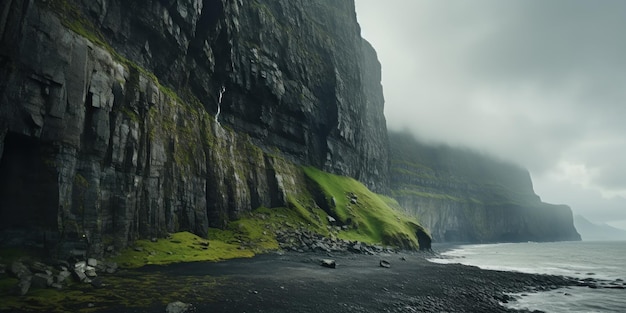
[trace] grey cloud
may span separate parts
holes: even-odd
[[[621,35],[626,27],[626,1],[616,0],[593,1],[583,0],[475,0],[469,1],[387,0],[356,0],[358,18],[365,36],[377,50],[383,67],[383,84],[386,102],[385,112],[389,129],[409,129],[422,139],[470,147],[522,165],[539,177],[554,170],[561,161],[577,162],[594,171],[590,181],[594,188],[612,191],[626,190],[626,141],[619,138],[626,134],[626,55],[626,36]],[[602,209],[598,206],[591,211],[598,215]],[[617,212],[616,206],[611,206],[611,212]]]

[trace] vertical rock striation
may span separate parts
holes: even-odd
[[[354,177],[376,192],[392,192],[410,212],[419,215],[438,240],[500,241],[577,239],[569,208],[544,204],[535,195],[527,172],[475,157],[469,164],[456,154],[417,146],[412,142],[393,141],[393,184],[389,174],[389,146],[384,115],[380,65],[373,48],[361,38],[353,0],[4,0],[0,4],[0,229],[16,229],[45,241],[59,241],[67,245],[82,239],[93,253],[101,253],[108,245],[123,247],[136,238],[160,236],[168,232],[187,230],[206,237],[208,227],[221,227],[257,207],[281,207],[299,199],[307,183],[300,165],[311,165],[332,173]]]
[[[156,75],[163,84],[177,91],[184,100],[198,99],[210,114],[217,113],[219,90],[224,89],[220,121],[239,132],[248,134],[254,143],[265,149],[279,149],[294,163],[312,165],[330,172],[358,178],[375,191],[384,191],[387,178],[387,139],[380,82],[380,65],[372,48],[361,38],[353,1],[315,0],[276,0],[228,1],[224,0],[184,1],[146,1],[141,4],[128,4],[122,0],[104,1],[83,0],[78,2],[83,13],[101,32],[116,51]]]
[[[334,173],[356,177],[375,190],[385,191],[387,178],[387,141],[379,76],[380,68],[372,48],[361,39],[352,1],[270,1],[182,0],[130,2],[119,0],[10,0],[0,3],[0,222],[3,228],[27,229],[66,241],[84,236],[92,252],[100,254],[107,245],[125,246],[129,240],[183,230],[206,236],[208,226],[220,227],[254,208],[283,206],[306,184],[298,165],[313,165]],[[222,107],[219,120],[213,116],[219,103]],[[379,74],[372,79],[363,70]],[[218,91],[224,90],[221,104]]]

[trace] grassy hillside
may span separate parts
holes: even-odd
[[[288,206],[277,208],[259,208],[239,220],[230,222],[225,229],[209,229],[209,239],[207,240],[187,232],[177,233],[168,238],[153,242],[149,240],[140,240],[113,259],[122,266],[132,268],[150,264],[164,264],[180,262],[207,261],[216,261],[233,258],[251,257],[256,254],[279,249],[279,244],[276,238],[277,232],[291,232],[305,230],[325,236],[334,236],[346,240],[393,246],[408,249],[418,249],[417,232],[427,233],[415,218],[405,214],[396,201],[388,197],[374,193],[362,184],[352,178],[330,174],[311,167],[307,167],[302,169],[307,178],[307,192],[288,195]],[[330,229],[337,229],[337,226],[346,226],[331,234]],[[333,223],[329,222],[328,215],[337,220]]]
[[[348,226],[348,230],[341,232],[339,237],[349,240],[357,240],[370,243],[380,243],[408,248],[418,248],[416,231],[424,231],[416,219],[404,214],[396,201],[385,196],[373,193],[362,184],[354,179],[330,174],[321,171],[314,168],[309,167],[304,169],[306,174],[312,181],[315,189],[317,187],[318,202],[328,214],[332,216],[343,224]]]

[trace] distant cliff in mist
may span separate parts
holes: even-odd
[[[611,226],[607,224],[597,224],[592,222],[588,220],[584,217],[580,215],[574,215],[574,224],[578,232],[581,234],[582,240],[587,241],[621,241],[626,240],[626,230],[619,229]]]
[[[529,172],[520,167],[468,150],[441,145],[431,145],[418,142],[409,134],[389,132],[391,163],[391,186],[393,195],[407,212],[418,216],[421,223],[430,230],[434,241],[445,242],[505,242],[581,240],[573,225],[572,211],[568,206],[543,203],[534,192]]]

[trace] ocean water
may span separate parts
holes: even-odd
[[[577,278],[581,280],[591,278],[599,281],[599,285],[606,283],[626,281],[626,241],[617,242],[567,242],[545,243],[519,243],[472,245],[464,245],[441,254],[441,258],[430,259],[431,262],[442,263],[458,263],[476,266],[485,269],[523,272],[527,273],[560,275]],[[511,302],[506,306],[517,309],[539,310],[554,313],[567,312],[626,312],[626,289],[593,288],[585,287],[569,287],[545,292],[522,294],[513,295],[518,300]]]

